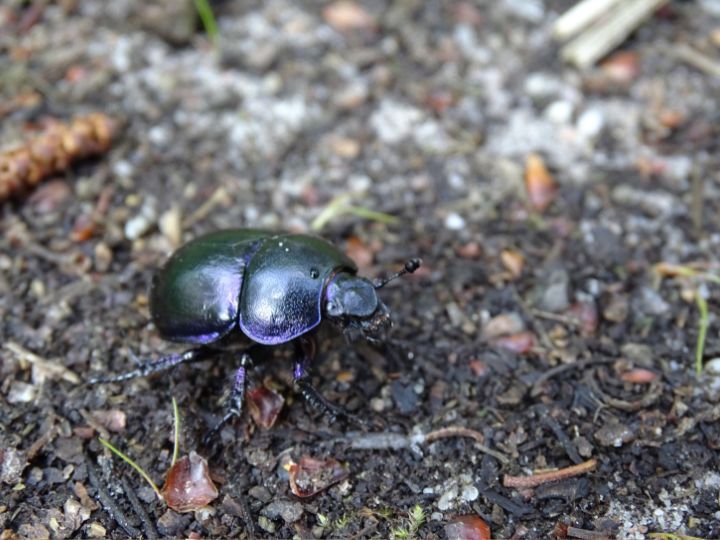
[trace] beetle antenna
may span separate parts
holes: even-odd
[[[414,258],[409,260],[405,263],[403,268],[399,271],[385,279],[376,281],[374,287],[376,290],[382,288],[390,282],[400,277],[409,273],[413,273],[420,267],[422,263],[421,259],[417,258]]]

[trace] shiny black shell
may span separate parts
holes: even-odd
[[[199,344],[210,344],[236,329],[255,342],[270,345],[285,343],[315,328],[322,321],[322,298],[328,278],[338,271],[357,273],[356,264],[333,245],[322,239],[306,235],[281,234],[257,229],[233,229],[215,232],[197,238],[178,249],[154,278],[150,293],[150,310],[153,321],[161,335],[168,340]]]

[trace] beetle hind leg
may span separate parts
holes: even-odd
[[[225,413],[222,419],[205,434],[202,441],[203,446],[209,447],[222,428],[234,417],[239,417],[242,413],[245,391],[247,383],[247,370],[252,364],[252,359],[246,351],[241,358],[240,366],[236,371],[231,392],[226,405]]]
[[[322,413],[326,414],[332,418],[343,417],[361,426],[367,425],[363,420],[352,414],[342,407],[333,403],[324,397],[311,383],[308,369],[308,365],[314,356],[315,350],[315,344],[313,340],[306,338],[301,338],[296,341],[296,353],[298,357],[295,362],[293,376],[296,389],[312,407]]]
[[[142,363],[135,369],[118,375],[97,377],[89,380],[89,384],[120,382],[134,378],[147,376],[154,373],[167,370],[182,364],[196,362],[208,359],[218,354],[218,351],[205,347],[190,349],[181,353],[172,354]]]

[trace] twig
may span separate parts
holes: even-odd
[[[97,498],[104,508],[125,532],[129,536],[135,538],[141,536],[141,532],[130,523],[129,519],[105,490],[99,480],[96,469],[90,458],[86,454],[85,460],[88,477],[90,483],[95,489]]]
[[[540,391],[543,383],[559,374],[572,369],[581,369],[594,364],[612,363],[618,360],[615,358],[604,358],[596,359],[592,358],[589,359],[567,364],[562,364],[547,371],[540,375],[533,385],[532,392],[534,394]]]
[[[157,540],[159,537],[158,533],[151,519],[144,506],[139,500],[135,492],[123,474],[121,480],[122,488],[129,500],[133,510],[140,519],[143,525],[146,536],[149,540]]]
[[[28,461],[32,461],[38,452],[48,444],[55,438],[58,433],[58,428],[54,425],[49,429],[47,430],[34,441],[28,449],[26,453],[26,458]]]
[[[570,62],[582,69],[589,67],[627,39],[634,30],[668,0],[626,0],[621,3],[607,16],[563,47],[560,54],[565,60]]]
[[[576,538],[582,540],[611,540],[607,533],[599,531],[593,531],[579,528],[571,526],[567,526],[567,537],[572,538]]]
[[[517,502],[491,489],[487,488],[488,489],[480,489],[480,494],[491,503],[496,504],[508,512],[519,517],[525,516],[533,513],[533,507],[529,505]]]
[[[700,52],[686,44],[682,43],[667,47],[668,52],[678,59],[683,61],[713,77],[720,77],[720,63],[715,61],[710,57]]]
[[[549,472],[536,474],[529,476],[515,476],[505,475],[503,479],[503,486],[515,488],[532,488],[547,483],[565,479],[589,472],[593,471],[597,465],[597,459],[591,459],[580,464]]]
[[[545,311],[534,308],[529,308],[528,310],[530,314],[537,317],[546,319],[558,322],[572,326],[581,326],[582,324],[578,317],[572,316],[568,316]]]
[[[615,7],[621,0],[584,0],[579,2],[557,19],[553,28],[553,32],[555,39],[564,40],[568,39],[588,26],[595,20]]]
[[[703,221],[705,173],[696,165],[691,175],[691,196],[690,213],[694,231],[697,237],[701,236]]]
[[[483,435],[479,432],[471,429],[458,426],[449,427],[430,432],[425,435],[425,442],[431,442],[442,438],[459,437],[466,437],[474,439],[477,447],[480,451],[497,459],[503,464],[507,464],[511,461],[502,454],[493,450],[485,445]]]
[[[576,465],[583,461],[578,452],[575,446],[557,421],[551,416],[547,414],[543,414],[541,417],[541,422],[546,426],[551,429],[565,450],[568,456]]]
[[[204,203],[189,216],[182,221],[182,226],[187,229],[196,223],[202,220],[210,214],[217,206],[230,199],[230,195],[224,187],[218,187]]]
[[[662,383],[656,380],[651,383],[649,388],[643,397],[634,401],[630,401],[614,398],[602,391],[591,373],[587,373],[583,380],[588,386],[599,398],[605,405],[628,412],[634,412],[646,408],[655,402],[662,394],[663,387]]]
[[[52,378],[58,378],[74,384],[78,384],[82,381],[76,374],[61,364],[49,361],[30,351],[13,341],[5,342],[5,347],[13,353],[19,358],[23,359],[34,365],[38,369],[44,370],[46,374]]]
[[[466,437],[474,439],[476,447],[482,452],[495,458],[504,464],[510,463],[509,458],[483,444],[484,438],[480,432],[468,428],[457,426],[451,426],[424,434],[420,433],[411,435],[387,432],[362,433],[358,436],[357,432],[349,434],[345,437],[333,442],[349,442],[352,449],[361,450],[377,450],[411,448],[424,443],[428,443],[442,438],[459,437]]]

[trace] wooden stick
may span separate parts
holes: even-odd
[[[669,0],[626,0],[620,3],[614,11],[562,48],[561,55],[564,59],[582,69],[589,67],[627,39],[630,34],[645,20],[649,17],[660,7]]]
[[[505,475],[503,479],[503,485],[506,487],[519,488],[530,488],[538,486],[545,483],[552,482],[568,478],[594,470],[597,465],[597,459],[591,459],[580,464],[549,472],[536,474],[529,476],[515,476]]]
[[[720,62],[715,61],[714,59],[706,55],[686,44],[676,44],[668,47],[669,52],[678,59],[683,61],[713,77],[720,77]]]
[[[614,9],[620,0],[583,0],[575,5],[563,14],[556,20],[553,30],[554,37],[559,40],[564,40],[568,39],[582,30],[606,13]]]

